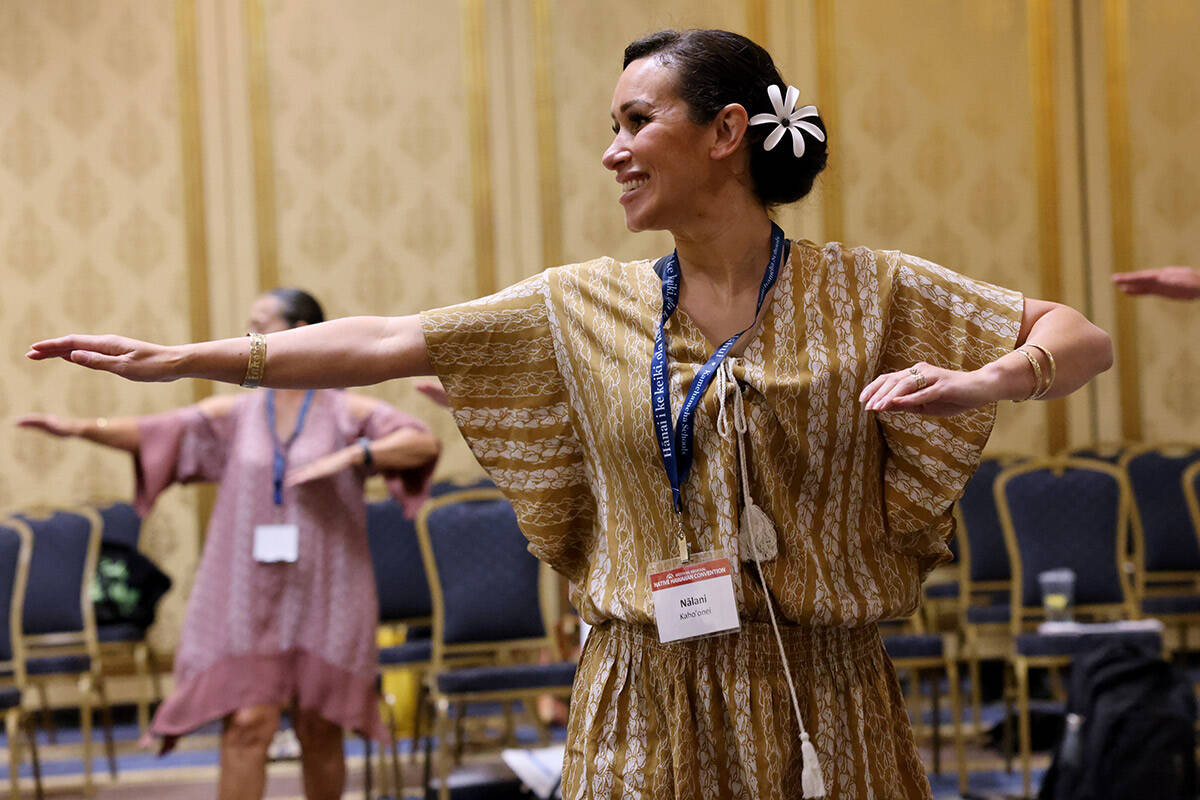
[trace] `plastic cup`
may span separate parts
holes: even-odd
[[[1047,621],[1058,622],[1071,621],[1073,617],[1075,574],[1071,569],[1057,569],[1039,573],[1038,578],[1041,590],[1043,609]]]

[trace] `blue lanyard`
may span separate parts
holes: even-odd
[[[306,391],[296,422],[294,430],[285,443],[281,443],[278,435],[276,421],[275,390],[269,389],[267,395],[267,420],[273,444],[273,476],[274,504],[281,507],[283,503],[283,484],[287,462],[287,452],[300,433],[304,425],[314,397],[314,390]]]
[[[752,328],[754,323],[721,344],[694,377],[680,411],[676,426],[672,428],[668,362],[665,327],[678,306],[680,279],[677,251],[656,262],[654,269],[662,281],[663,307],[655,341],[650,373],[650,388],[654,426],[664,467],[671,486],[674,508],[677,513],[682,513],[681,485],[686,482],[693,461],[693,437],[695,413],[700,401],[728,353],[742,335]],[[772,222],[771,231],[771,256],[765,270],[757,300],[755,320],[760,312],[766,295],[776,282],[780,269],[787,256],[789,245],[781,228]]]

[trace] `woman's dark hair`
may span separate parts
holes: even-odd
[[[281,308],[281,315],[291,328],[300,323],[313,324],[322,323],[325,319],[323,309],[317,300],[307,292],[297,288],[281,287],[270,290],[267,294],[279,300]]]
[[[758,113],[774,113],[767,90],[773,83],[786,93],[786,85],[767,51],[746,37],[722,30],[663,30],[632,42],[624,51],[624,67],[641,58],[656,56],[660,63],[673,67],[677,76],[677,93],[688,105],[691,119],[698,124],[708,124],[727,104],[741,104],[751,117]],[[763,142],[774,126],[758,125],[749,127],[745,137],[750,152],[750,173],[756,195],[767,206],[795,202],[809,193],[816,177],[825,168],[827,155],[826,144],[805,133],[805,154],[798,160],[793,154],[790,139],[781,140],[770,152],[764,149]],[[810,122],[825,130],[820,118],[807,118]]]

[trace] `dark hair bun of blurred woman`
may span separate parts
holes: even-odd
[[[699,124],[709,123],[723,107],[733,103],[741,104],[749,115],[774,112],[768,93],[768,86],[777,85],[784,94],[787,86],[766,50],[742,35],[720,30],[664,30],[635,41],[625,49],[624,64],[653,55],[677,71],[679,95],[688,105],[693,120]],[[750,171],[756,195],[767,206],[796,202],[809,193],[816,178],[825,167],[827,156],[826,144],[804,132],[805,151],[801,159],[794,156],[789,133],[768,152],[762,143],[774,128],[770,125],[756,125],[749,128],[745,137],[750,150]],[[817,116],[805,119],[825,131],[824,123]]]

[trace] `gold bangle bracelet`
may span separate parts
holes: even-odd
[[[265,335],[258,333],[250,333],[250,352],[246,372],[241,386],[248,388],[257,388],[261,383],[265,370],[267,345]]]
[[[1033,370],[1035,378],[1035,384],[1030,394],[1021,400],[1013,401],[1016,402],[1024,402],[1035,398],[1038,394],[1042,387],[1042,369],[1036,358],[1028,352],[1022,348],[1017,348],[1014,352],[1021,353],[1029,362]]]
[[[1033,399],[1040,399],[1046,395],[1054,383],[1056,378],[1056,363],[1052,353],[1045,347],[1036,343],[1028,342],[1022,347],[1031,347],[1036,348],[1044,354],[1048,363],[1048,377],[1045,386]]]

